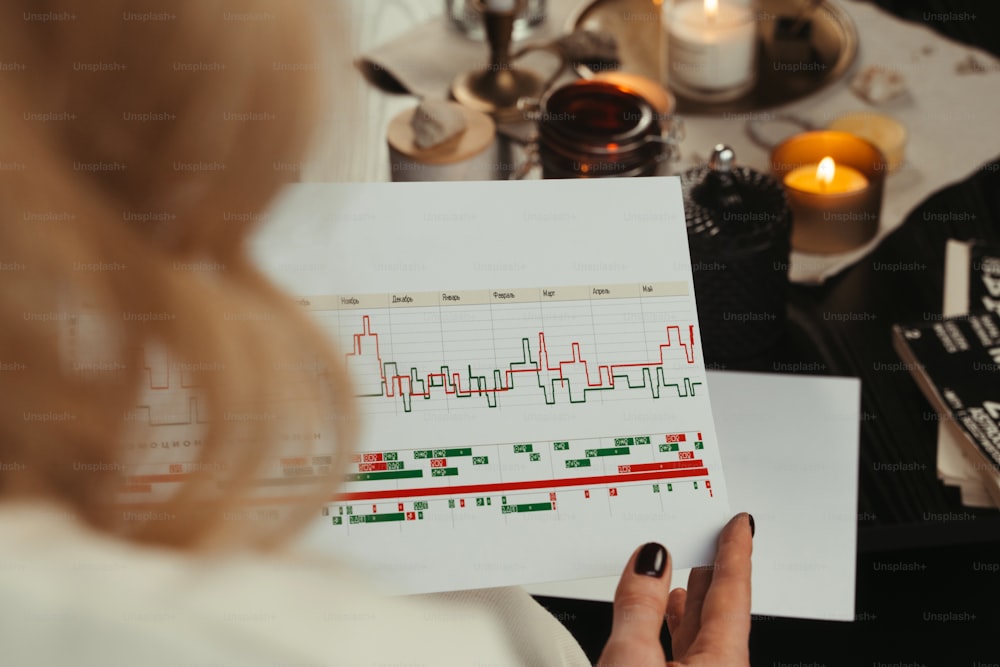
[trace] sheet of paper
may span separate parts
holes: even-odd
[[[672,526],[672,550],[679,566],[709,562],[718,530],[730,512],[704,372],[679,183],[677,178],[513,182],[298,185],[279,204],[254,246],[261,265],[295,296],[346,355],[367,424],[344,492],[307,534],[307,543],[356,561],[396,592],[424,592],[609,575],[618,570],[634,547]]]
[[[752,612],[757,615],[848,621],[855,619],[855,589],[860,397],[860,383],[857,379],[709,371],[708,376],[720,445],[725,461],[730,502],[734,511],[751,511],[758,529],[754,538]],[[528,586],[532,594],[612,601],[617,577]],[[670,524],[662,525],[657,539],[672,549],[674,530]],[[688,569],[675,571],[672,586],[686,586]],[[860,618],[867,610],[858,609]]]

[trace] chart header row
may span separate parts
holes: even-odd
[[[474,306],[516,303],[530,303],[682,296],[689,296],[688,283],[676,281],[627,284],[530,288],[516,288],[427,292],[399,292],[384,294],[319,295],[301,297],[295,300],[299,305],[309,310],[342,310],[403,307]]]

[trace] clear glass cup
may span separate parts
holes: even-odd
[[[460,32],[470,38],[481,41],[485,41],[485,35],[482,16],[477,7],[475,0],[445,0],[445,14],[449,19],[451,24]],[[547,0],[526,0],[524,9],[516,16],[513,27],[512,39],[516,41],[530,36],[534,29],[545,20],[547,11]]]

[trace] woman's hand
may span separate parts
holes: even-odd
[[[686,590],[680,588],[670,591],[672,564],[665,548],[655,543],[646,544],[632,555],[616,589],[612,632],[597,665],[602,666],[642,667],[649,666],[663,667],[667,660],[659,639],[665,615],[671,636],[674,659],[667,667],[738,667],[749,665],[748,641],[750,629],[751,561],[753,527],[751,515],[743,513],[731,519],[721,532],[714,566],[692,569]]]

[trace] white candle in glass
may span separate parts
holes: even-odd
[[[676,4],[667,17],[668,33],[669,83],[683,94],[712,94],[730,91],[742,92],[753,85],[756,72],[756,52],[757,28],[754,15],[749,7],[715,0],[683,0]]]

